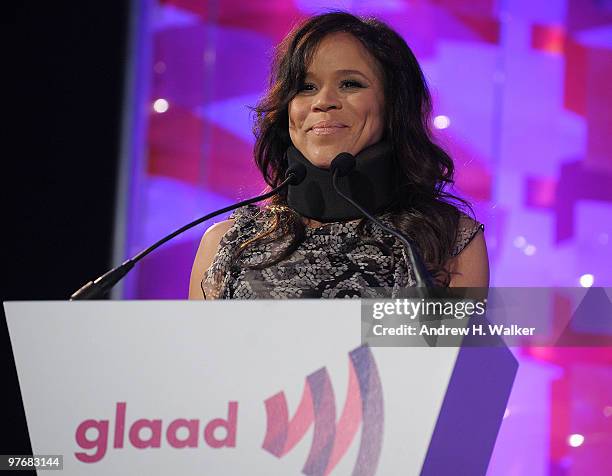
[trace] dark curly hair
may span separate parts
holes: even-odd
[[[396,199],[390,210],[396,227],[416,243],[425,262],[438,284],[448,285],[451,274],[444,268],[450,258],[457,232],[460,215],[458,207],[469,208],[468,202],[444,190],[453,183],[454,162],[445,151],[435,143],[430,130],[431,98],[423,73],[412,51],[401,37],[383,22],[372,18],[363,19],[345,12],[332,12],[309,18],[294,28],[276,48],[271,70],[269,88],[266,94],[254,109],[255,115],[254,133],[256,138],[254,149],[255,162],[269,187],[275,187],[283,180],[287,167],[286,151],[291,144],[288,128],[288,105],[298,92],[317,47],[323,38],[331,33],[346,32],[357,38],[378,63],[383,76],[383,90],[386,101],[383,140],[389,142],[397,170]],[[274,214],[273,227],[238,247],[236,258],[249,246],[258,241],[270,242],[284,237],[289,239],[288,245],[268,261],[256,266],[263,268],[279,262],[295,250],[304,236],[305,226],[300,216],[286,205],[286,193],[274,197],[266,206]],[[363,233],[365,229],[363,219],[358,229]]]

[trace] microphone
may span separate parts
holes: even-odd
[[[263,194],[217,210],[193,221],[173,232],[131,258],[127,260],[120,265],[107,272],[95,280],[87,283],[70,296],[70,300],[78,300],[95,299],[104,295],[132,269],[136,263],[153,251],[168,241],[199,224],[216,216],[236,209],[268,198],[276,194],[285,187],[289,185],[298,185],[303,181],[307,173],[306,168],[303,164],[296,163],[291,165],[286,172],[284,181],[269,192]]]
[[[382,229],[399,239],[405,245],[410,263],[414,271],[417,287],[421,287],[430,288],[434,287],[433,280],[429,272],[426,268],[416,249],[416,245],[401,233],[387,226],[354,201],[340,190],[337,183],[337,179],[348,175],[352,172],[356,165],[356,161],[353,155],[347,152],[344,152],[337,155],[330,164],[330,170],[332,174],[332,185],[337,194],[347,201],[362,213],[366,217],[377,225]]]
[[[342,152],[336,156],[330,165],[330,170],[334,175],[337,171],[339,177],[343,177],[349,175],[353,170],[356,166],[356,161],[355,157],[351,154],[347,152]]]
[[[303,182],[306,176],[307,172],[306,166],[302,164],[298,163],[294,163],[288,167],[288,169],[285,175],[285,179],[288,185],[296,186]],[[274,190],[278,190],[284,186],[283,182]]]

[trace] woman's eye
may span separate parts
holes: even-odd
[[[306,91],[310,91],[314,90],[315,87],[314,84],[310,83],[303,83],[298,89],[299,92]]]
[[[363,86],[361,83],[355,80],[344,80],[343,82],[342,80],[341,86],[345,88],[362,88]]]

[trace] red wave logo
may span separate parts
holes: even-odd
[[[381,382],[373,356],[369,347],[364,345],[357,348],[349,353],[349,383],[344,406],[340,418],[336,424],[336,406],[332,384],[325,366],[309,375],[306,379],[301,401],[293,417],[289,420],[288,406],[284,392],[280,392],[265,401],[267,417],[267,430],[262,448],[280,458],[292,450],[314,422],[314,436],[307,460],[302,470],[303,474],[310,476],[325,476],[331,473],[348,449],[361,423],[362,425],[361,441],[352,476],[367,476],[375,474],[381,450],[384,419],[383,402]]]

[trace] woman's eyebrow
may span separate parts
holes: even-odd
[[[370,81],[369,77],[360,71],[359,70],[345,69],[341,69],[343,70],[338,70],[334,71],[334,74],[339,75],[357,75],[361,76],[367,80]],[[306,78],[313,79],[317,79],[317,75],[312,72],[308,71],[305,76]]]
[[[337,70],[336,73],[339,74],[343,75],[345,74],[349,75],[350,74],[354,74],[359,75],[367,79],[369,78],[363,73],[357,70],[343,69],[345,70]]]

